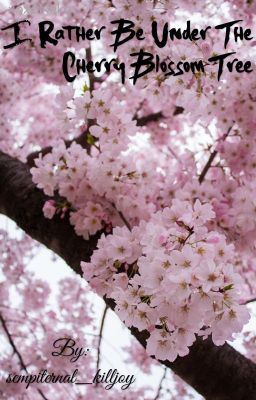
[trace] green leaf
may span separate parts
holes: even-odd
[[[87,143],[91,145],[94,145],[95,143],[95,139],[89,132],[87,135]]]
[[[82,92],[85,93],[90,90],[90,89],[86,83],[85,83],[82,88]]]
[[[223,291],[227,291],[232,289],[233,287],[233,283],[232,283],[228,285],[223,288]]]

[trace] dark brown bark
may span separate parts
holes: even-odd
[[[32,182],[28,166],[14,159],[0,151],[0,212],[6,215],[10,218],[31,237],[48,247],[65,260],[76,273],[81,274],[80,260],[89,260],[92,252],[96,247],[98,237],[96,236],[86,241],[76,235],[67,218],[61,219],[55,216],[52,221],[45,219],[42,213],[42,206],[47,198]],[[204,341],[199,338],[192,347],[188,356],[177,359],[174,363],[166,362],[161,363],[170,368],[208,400],[256,400],[256,365],[242,355],[227,344],[220,347],[215,346],[210,338]],[[148,332],[139,332],[132,327],[131,332],[145,348]],[[113,300],[105,302],[113,309]]]

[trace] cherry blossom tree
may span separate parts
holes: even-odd
[[[235,0],[218,1],[166,0],[106,0],[70,1],[52,2],[45,0],[40,2],[12,0],[10,6],[1,8],[0,141],[0,212],[15,222],[20,229],[15,239],[5,228],[1,230],[0,334],[6,350],[1,357],[1,376],[0,391],[2,399],[103,399],[193,399],[188,384],[208,400],[256,400],[255,333],[246,330],[243,337],[243,354],[228,344],[254,314],[250,305],[255,301],[256,177],[255,103],[256,99],[255,62],[249,67],[248,60],[255,59],[253,31],[256,7],[255,1]],[[59,374],[69,369],[69,361],[50,356],[52,343],[59,337],[82,338],[87,347],[97,349],[95,355],[88,354],[85,362],[76,359],[76,365],[84,376],[91,376],[100,365],[102,333],[108,309],[112,309],[130,331],[133,341],[126,349],[128,362],[150,374],[155,365],[163,367],[163,377],[155,394],[146,387],[106,390],[100,385],[77,386],[32,384],[28,390],[25,385],[11,383],[5,378],[12,372],[30,374],[47,369]],[[74,272],[72,276],[63,276],[55,294],[49,284],[26,267],[42,244],[61,257]],[[106,306],[99,333],[95,321],[95,313],[90,298],[91,290],[104,299]],[[122,43],[115,30],[122,19],[132,22],[133,38]],[[173,387],[175,397],[164,387],[171,370],[175,373]],[[137,60],[144,54],[144,65],[151,69],[144,76]],[[192,29],[191,24],[198,32],[185,41],[184,30]],[[12,47],[16,28],[23,42]],[[218,55],[228,54],[221,71]],[[48,32],[45,41],[38,34],[38,28]],[[233,20],[227,29],[221,25]],[[203,69],[194,67],[199,60]],[[104,63],[94,63],[105,57]]]

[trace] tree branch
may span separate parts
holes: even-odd
[[[66,147],[68,147],[74,142],[81,145],[81,146],[89,151],[90,150],[90,146],[87,141],[87,133],[89,130],[90,126],[95,124],[97,122],[94,120],[89,120],[87,130],[77,137],[71,140],[65,140]],[[165,117],[163,115],[160,111],[157,113],[152,113],[145,116],[141,117],[134,116],[134,118],[137,122],[137,126],[140,127],[144,126],[152,122],[156,122]],[[41,153],[43,157],[44,156],[52,151],[52,146],[47,146],[40,150],[30,153],[27,157],[27,163],[31,169],[34,165],[35,166],[34,162],[36,158],[38,158]],[[177,106],[174,111],[173,116],[179,115],[183,112],[183,108]],[[98,79],[90,77],[90,91],[94,87],[93,85]]]
[[[218,152],[216,149],[210,154],[210,156],[201,173],[198,179],[198,180],[200,184],[203,182],[208,171],[212,165],[212,163],[214,160]],[[222,139],[224,141],[227,137],[231,131],[233,127],[233,125],[229,127],[229,128],[225,134]]]
[[[165,118],[162,112],[158,112],[156,113],[148,114],[148,115],[141,117],[139,117],[135,116],[134,118],[137,122],[137,126],[141,127],[146,125],[152,122],[156,122],[160,120]],[[174,111],[173,114],[173,116],[179,115],[179,114],[183,113],[184,109],[181,107],[177,106]]]
[[[96,77],[94,73],[88,73],[89,79],[89,88],[91,93],[94,89],[95,85],[96,82],[101,83],[103,82],[102,78],[98,77]],[[86,58],[87,62],[92,61],[92,50],[90,44],[89,46],[86,50]]]
[[[89,131],[90,125],[92,125],[93,124],[91,120],[89,120],[88,127],[86,132],[84,132],[77,137],[71,140],[66,140],[64,141],[67,148],[70,147],[73,142],[79,144],[85,149],[89,152],[90,148],[90,146],[87,141],[87,132]],[[48,146],[41,149],[42,150],[35,151],[31,153],[27,156],[27,163],[30,168],[34,167],[35,165],[35,159],[39,157],[40,153],[43,157],[44,156],[49,153],[53,150],[52,146]]]
[[[5,320],[1,313],[0,314],[0,320],[2,324],[3,328],[3,329],[14,352],[18,358],[21,369],[25,370],[25,371],[28,375],[28,371],[26,366],[24,362],[20,353],[19,352],[9,331]],[[46,396],[44,394],[40,389],[36,389],[37,391],[41,396],[44,400],[48,400]]]
[[[109,307],[106,305],[104,309],[101,321],[99,335],[98,339],[97,352],[97,356],[96,371],[100,370],[99,369],[101,356],[101,344],[103,336],[103,332],[104,326],[106,320],[107,312]],[[96,386],[98,385],[98,381],[96,379]]]
[[[256,297],[249,299],[245,301],[242,303],[240,304],[245,305],[252,303],[256,301]]]
[[[156,400],[160,399],[160,397],[162,389],[163,383],[165,379],[167,374],[167,370],[168,370],[166,366],[164,369],[164,372],[159,384],[157,392],[155,398],[154,396],[154,400]]]
[[[10,218],[31,237],[45,245],[65,260],[70,267],[77,273],[81,274],[80,260],[89,261],[91,254],[96,247],[99,234],[86,241],[76,235],[66,216],[63,220],[55,216],[52,220],[45,219],[42,212],[42,207],[47,198],[42,191],[38,190],[32,182],[29,167],[18,160],[16,160],[0,151],[0,212],[4,214]],[[196,342],[191,348],[189,354],[184,357],[179,357],[172,363],[165,361],[161,363],[171,369],[208,400],[256,400],[256,365],[227,344],[218,347],[213,344],[211,338],[204,340],[198,338]],[[130,328],[131,332],[144,347],[149,334],[145,331],[140,332],[135,328]],[[115,304],[113,300],[105,299],[107,305],[113,309]]]

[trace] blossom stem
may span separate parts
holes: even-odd
[[[114,203],[111,203],[112,207],[116,210],[118,214],[128,229],[131,231],[132,229],[130,224],[125,217],[121,211],[117,210],[117,209]]]

